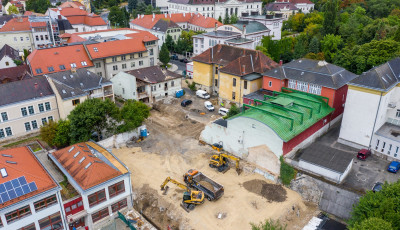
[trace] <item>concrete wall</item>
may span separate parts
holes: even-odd
[[[273,130],[264,124],[256,120],[244,117],[240,117],[228,120],[228,128],[212,123],[208,124],[202,132],[199,138],[209,144],[213,144],[222,141],[224,149],[229,152],[242,158],[248,155],[248,148],[262,145],[266,145],[278,158],[283,154],[282,149],[283,142]]]
[[[340,184],[346,177],[350,171],[353,163],[353,160],[350,162],[346,169],[343,173],[331,170],[331,169],[326,168],[319,165],[316,165],[312,163],[304,161],[300,159],[299,163],[299,167],[306,171],[319,175],[330,181]]]
[[[17,66],[14,62],[14,61],[11,57],[7,56],[4,56],[0,61],[0,69],[15,67]]]
[[[121,72],[117,74],[117,75],[110,79],[113,84],[113,87],[115,95],[119,96],[125,99],[130,99],[137,100],[137,92],[136,78],[131,75],[124,72]]]
[[[139,136],[140,128],[144,127],[142,126],[137,129],[137,130],[129,132],[127,132],[111,136],[111,137],[104,139],[98,142],[98,144],[106,148],[113,148],[118,147],[125,144],[126,142],[130,140],[134,137],[138,138]]]

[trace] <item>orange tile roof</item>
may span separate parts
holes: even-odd
[[[62,8],[61,10],[55,9],[51,9],[54,11],[59,11],[61,15],[66,17],[72,25],[81,24],[83,24],[91,26],[96,26],[107,25],[107,23],[98,15],[91,13],[87,13],[86,11],[79,8]]]
[[[29,149],[30,148],[26,147],[19,147],[0,151],[0,168],[5,168],[8,176],[4,178],[0,176],[0,184],[7,182],[20,177],[24,176],[28,184],[29,182],[35,182],[38,189],[35,191],[28,193],[24,195],[8,201],[4,203],[0,204],[0,209],[16,203],[23,200],[41,193],[57,187],[56,183],[51,177],[39,161]],[[5,162],[7,161],[16,162],[16,164],[10,163]],[[2,154],[13,156],[11,157],[6,157]]]
[[[70,2],[65,2],[63,3],[58,7],[63,8],[76,8],[83,7],[85,6],[81,3],[77,1],[74,1]]]
[[[92,187],[100,184],[123,174],[120,171],[109,165],[105,162],[92,153],[87,143],[82,142],[57,151],[51,154],[54,157],[68,173],[78,184],[84,191]],[[97,154],[101,153],[95,152]]]
[[[29,31],[31,30],[29,20],[28,22],[28,17],[20,17],[18,18],[14,18],[7,22],[0,30],[0,32],[19,31]]]
[[[43,21],[41,22],[31,22],[30,25],[31,23],[31,27],[46,27],[47,25],[47,23]]]
[[[55,71],[51,72],[51,73],[58,72],[66,71],[71,69],[71,63],[75,63],[77,68],[85,68],[93,66],[93,64],[88,55],[83,45],[75,45],[71,46],[67,46],[57,47],[45,49],[37,49],[32,52],[27,58],[28,62],[31,67],[34,76],[36,76],[50,73],[48,67],[53,67]],[[35,70],[39,68],[43,71],[39,75]],[[60,69],[60,65],[65,65],[65,70]],[[86,62],[87,66],[83,66],[81,62]]]
[[[176,23],[182,23],[186,22],[191,24],[205,28],[213,28],[217,22],[218,26],[224,25],[217,20],[211,17],[206,17],[200,14],[188,13],[177,13],[175,14],[156,14],[154,20],[153,19],[153,15],[144,15],[143,18],[140,16],[130,22],[134,24],[143,27],[143,28],[152,29],[154,25],[158,22],[158,20],[167,18]]]
[[[158,40],[158,38],[150,32],[146,31],[139,30],[126,28],[120,28],[116,29],[98,30],[96,31],[84,32],[69,34],[64,34],[59,37],[66,38],[68,38],[67,43],[82,41],[83,41],[87,40],[83,38],[78,35],[95,34],[103,32],[107,32],[123,30],[131,31],[132,33],[125,34],[126,37],[130,37],[130,38],[139,40],[143,42],[156,41]]]

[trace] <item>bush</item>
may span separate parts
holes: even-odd
[[[198,89],[196,87],[196,83],[194,81],[191,83],[190,84],[188,80],[185,80],[185,81],[187,84],[189,89],[193,91],[196,91]]]
[[[296,173],[295,169],[288,164],[284,161],[283,156],[281,156],[280,159],[281,166],[280,167],[280,178],[283,184],[287,186],[290,185],[291,180],[295,178]]]
[[[267,220],[265,220],[265,222],[258,225],[251,223],[252,229],[253,230],[286,230],[286,225],[284,226],[278,221],[280,220],[275,221],[271,219]]]
[[[240,113],[240,109],[235,105],[237,104],[232,104],[226,116],[226,118],[228,118]]]

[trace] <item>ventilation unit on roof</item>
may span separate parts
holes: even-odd
[[[6,163],[13,164],[17,164],[17,162],[13,161],[6,161]]]
[[[63,79],[66,79],[66,76],[63,76]]]
[[[89,162],[85,167],[85,169],[88,169],[91,165],[93,163]]]
[[[12,158],[14,156],[6,154],[2,154],[3,157],[7,157]]]
[[[304,72],[302,72],[301,75],[304,75]]]
[[[79,160],[79,163],[81,163],[87,158],[83,157]]]
[[[76,146],[72,146],[68,151],[69,152],[71,152],[75,147]]]
[[[81,84],[79,85],[83,87],[84,86],[83,83],[79,83]]]
[[[79,145],[78,143],[78,147],[85,147],[83,145]]]
[[[3,178],[8,176],[8,174],[5,168],[1,168],[0,171]]]
[[[73,78],[73,75],[70,75],[70,78]]]
[[[66,91],[64,90],[61,91],[63,92],[61,93],[66,94]]]

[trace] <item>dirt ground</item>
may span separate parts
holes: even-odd
[[[141,212],[160,229],[165,229],[169,226],[173,229],[251,229],[250,223],[258,223],[270,218],[279,220],[287,225],[287,230],[300,229],[317,213],[317,208],[313,205],[304,203],[299,194],[280,185],[276,185],[266,179],[261,175],[253,173],[251,166],[241,162],[244,167],[243,173],[238,176],[235,170],[231,169],[224,174],[219,173],[208,166],[208,161],[213,151],[209,146],[200,145],[197,139],[205,125],[185,118],[185,113],[179,110],[169,109],[167,114],[165,108],[161,107],[151,111],[151,116],[146,125],[151,134],[147,139],[130,148],[113,149],[113,153],[121,159],[132,172],[132,182],[136,209]],[[192,212],[188,213],[180,207],[183,190],[172,184],[168,184],[170,188],[167,194],[163,195],[160,186],[167,176],[183,182],[183,174],[190,169],[197,169],[220,184],[224,186],[224,195],[217,201],[211,201],[206,200],[204,204],[197,206]]]

